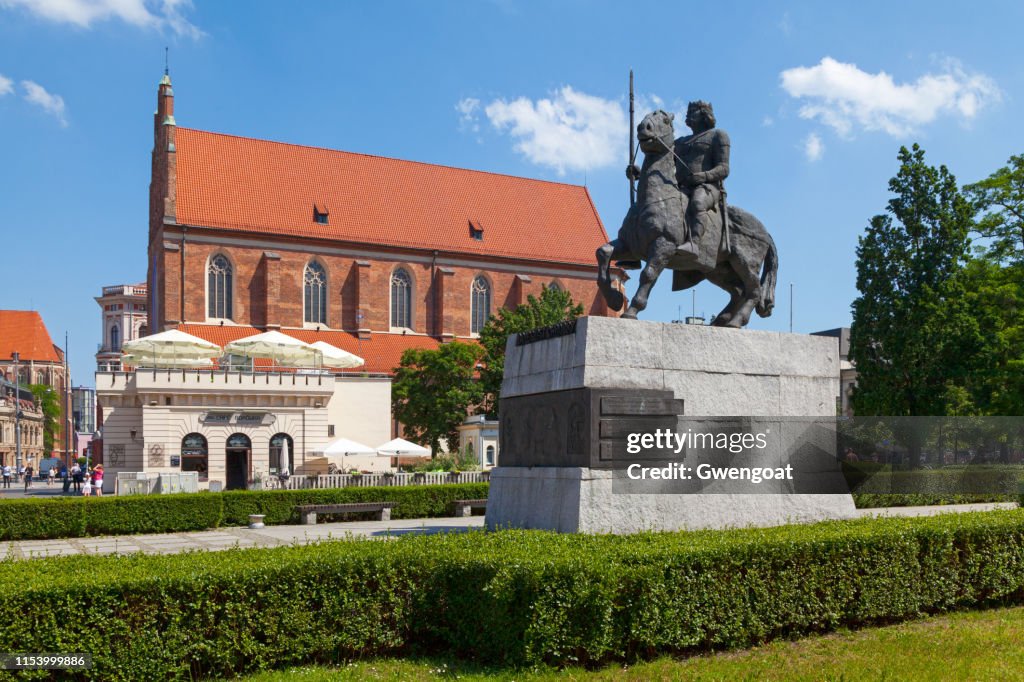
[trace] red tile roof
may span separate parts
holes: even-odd
[[[182,224],[363,243],[593,265],[595,249],[607,241],[607,236],[585,187],[353,153],[177,128],[177,183],[176,220]],[[470,237],[470,221],[486,227],[482,241]],[[314,206],[329,213],[327,226],[314,221]]]
[[[14,352],[19,352],[21,361],[53,362],[57,363],[62,362],[62,353],[55,347],[39,313],[35,311],[0,310],[0,360],[9,360]]]
[[[283,333],[308,343],[323,341],[361,357],[365,360],[365,366],[356,369],[344,371],[350,373],[370,372],[377,373],[392,373],[393,369],[399,365],[402,352],[409,348],[436,349],[441,343],[434,338],[424,336],[381,333],[374,333],[370,339],[360,341],[356,335],[347,332],[333,331],[320,331],[304,329],[280,329]],[[259,333],[265,330],[249,326],[228,326],[193,324],[178,325],[180,330],[207,340],[222,346],[232,341]]]

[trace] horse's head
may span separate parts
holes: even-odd
[[[672,150],[675,137],[673,123],[674,115],[662,110],[658,110],[646,115],[637,128],[638,139],[640,148],[645,154],[661,154]]]

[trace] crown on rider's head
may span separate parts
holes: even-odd
[[[705,120],[710,127],[715,127],[716,121],[711,103],[701,100],[689,102],[688,110],[696,110],[704,116]]]

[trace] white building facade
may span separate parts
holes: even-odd
[[[104,286],[102,296],[94,298],[102,310],[102,340],[96,355],[98,372],[119,371],[121,367],[121,347],[124,342],[140,338],[148,335],[147,284]]]
[[[216,481],[223,489],[243,489],[278,472],[283,463],[294,474],[326,473],[327,462],[315,452],[340,436],[375,447],[390,439],[390,378],[356,375],[142,369],[131,372],[97,372],[96,379],[97,398],[104,407],[102,458],[106,472],[105,487],[112,492],[118,472],[174,473],[198,471],[201,489]]]

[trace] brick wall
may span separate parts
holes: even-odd
[[[576,277],[515,274],[509,271],[447,264],[440,266],[405,260],[400,253],[382,252],[374,258],[360,259],[318,253],[312,245],[307,251],[270,251],[264,248],[189,242],[185,245],[185,322],[207,322],[207,268],[212,258],[221,253],[231,262],[233,282],[232,320],[239,325],[304,327],[304,273],[306,265],[315,258],[327,272],[327,328],[355,332],[361,328],[378,332],[390,330],[390,281],[395,268],[402,267],[412,279],[412,307],[413,331],[437,337],[467,337],[471,331],[471,289],[474,278],[482,274],[491,285],[491,311],[520,304],[530,295],[539,296],[543,287],[555,283],[572,294],[574,300],[583,303],[585,314],[604,315],[609,314],[590,272],[582,271]],[[169,319],[178,319],[172,312],[179,309],[180,272],[179,253],[164,246],[157,275],[162,278],[159,305]]]

